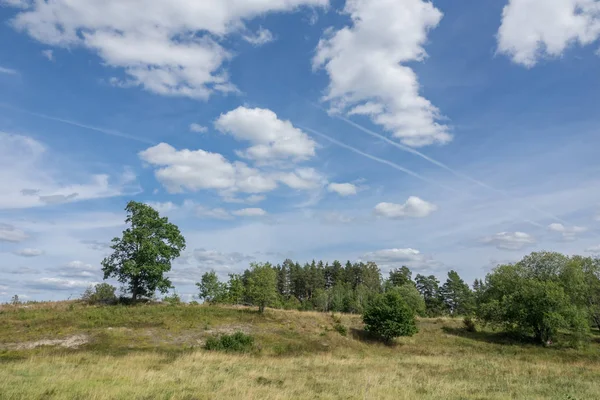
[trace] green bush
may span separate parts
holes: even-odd
[[[231,335],[213,336],[208,338],[205,345],[205,349],[214,351],[235,352],[249,352],[254,347],[254,338],[250,335],[248,335],[240,331],[239,331]]]
[[[476,327],[475,321],[470,317],[465,317],[463,320],[463,324],[466,331],[471,332],[476,332],[477,328]]]
[[[334,325],[334,329],[343,336],[347,336],[348,330],[346,326],[340,323],[337,323]]]
[[[171,294],[173,295],[168,295],[163,297],[162,301],[170,305],[179,305],[181,302],[180,296],[176,293]]]
[[[365,324],[365,329],[389,342],[395,337],[404,336],[411,336],[418,332],[415,317],[415,311],[410,307],[406,303],[397,291],[389,291],[384,294],[377,297],[369,304],[363,315],[363,320]]]
[[[89,304],[113,304],[117,302],[117,298],[115,294],[117,288],[107,283],[102,283],[94,286],[88,287],[81,296],[81,300]]]

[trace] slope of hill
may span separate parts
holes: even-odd
[[[263,316],[251,309],[203,306],[197,305],[88,306],[72,302],[60,302],[19,307],[5,306],[0,309],[0,399],[209,399],[226,398],[259,399],[319,398],[332,399],[487,399],[526,398],[581,399],[600,398],[600,347],[597,340],[582,349],[575,349],[518,344],[503,336],[488,331],[473,333],[465,332],[459,319],[420,319],[418,335],[397,340],[395,345],[389,346],[368,339],[361,329],[360,316],[277,310],[267,310]],[[254,350],[245,354],[229,354],[205,350],[203,345],[209,336],[244,331],[255,338]]]

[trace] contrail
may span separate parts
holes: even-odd
[[[59,122],[74,126],[91,130],[102,133],[108,135],[122,138],[136,141],[142,143],[154,145],[157,144],[156,142],[143,138],[117,131],[88,125],[74,121],[61,118],[38,113],[23,109],[8,105],[4,103],[0,103],[0,107],[20,112],[41,118],[45,119]]]
[[[555,215],[528,204],[512,196],[504,190],[501,190],[453,169],[445,164],[430,157],[417,150],[410,147],[394,141],[382,135],[362,126],[339,114],[329,114],[327,115],[331,115],[335,118],[339,119],[356,128],[372,136],[382,140],[402,150],[418,156],[426,160],[435,165],[440,167],[461,178],[469,181],[479,186],[500,194],[505,197],[518,202],[528,208],[553,219],[567,225],[573,225],[568,222]],[[314,103],[309,101],[312,106],[327,112],[324,108]]]
[[[435,185],[439,186],[443,188],[451,191],[458,192],[457,190],[425,177],[415,172],[390,161],[371,155],[355,148],[330,137],[329,136],[310,128],[298,125],[296,125],[300,128],[310,132],[327,140],[341,147],[356,153],[370,159],[389,166],[403,172],[416,178]]]

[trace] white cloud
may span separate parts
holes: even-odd
[[[300,168],[292,172],[284,173],[280,173],[277,175],[277,179],[291,188],[298,190],[314,190],[322,187],[327,183],[326,180],[319,172],[312,168]]]
[[[566,48],[576,43],[583,45],[588,45],[600,38],[600,3],[595,0],[510,0],[503,10],[502,23],[497,34],[498,44],[498,51],[511,57],[514,62],[532,68],[542,57],[558,57],[562,55]]]
[[[27,286],[37,289],[52,290],[67,290],[84,289],[88,287],[99,283],[100,282],[88,281],[74,280],[70,279],[54,278],[47,277],[35,280],[27,284]]]
[[[0,241],[13,242],[20,242],[25,240],[29,237],[25,232],[17,228],[10,224],[0,223]]]
[[[374,262],[383,269],[389,269],[403,265],[417,269],[430,269],[442,265],[431,257],[423,254],[418,250],[410,248],[393,248],[391,249],[385,249],[367,253],[361,257],[362,260]]]
[[[235,90],[223,68],[223,63],[233,55],[220,44],[227,35],[245,31],[244,22],[268,13],[292,11],[301,6],[326,6],[329,0],[213,0],[191,1],[178,0],[169,2],[161,0],[107,0],[100,2],[93,0],[72,1],[68,0],[25,2],[10,0],[10,4],[26,7],[11,21],[15,28],[26,32],[35,39],[48,45],[66,47],[82,46],[97,53],[108,66],[122,68],[129,78],[124,84],[141,86],[147,90],[158,94],[206,99],[214,92],[229,92]]]
[[[355,221],[355,217],[347,215],[336,212],[327,212],[323,214],[321,218],[323,222],[330,224],[346,224],[351,223]]]
[[[177,150],[164,142],[139,153],[140,158],[144,161],[157,168],[155,172],[156,177],[170,193],[179,193],[184,191],[215,190],[226,199],[237,201],[234,195],[238,193],[259,194],[269,192],[277,188],[278,183],[283,183],[293,189],[304,190],[312,190],[323,186],[327,182],[314,168],[299,168],[290,172],[268,172],[253,168],[240,161],[230,162],[220,154],[207,152],[201,149],[195,150]],[[259,197],[248,197],[252,201],[263,200]]]
[[[254,145],[243,151],[238,151],[239,156],[260,162],[268,162],[276,160],[289,159],[298,161],[307,159],[314,156],[316,144],[311,138],[299,129],[294,127],[290,121],[281,121],[272,110],[257,108],[251,109],[244,107],[240,107],[220,116],[215,122],[215,127],[221,132],[230,134],[238,140],[248,141]]]
[[[328,191],[330,192],[334,192],[340,195],[340,196],[347,196],[356,195],[357,193],[357,186],[353,184],[349,183],[330,183],[328,186]]]
[[[218,219],[225,220],[232,219],[231,214],[226,210],[222,208],[214,208],[212,209],[201,206],[197,206],[195,209],[195,215],[201,218],[205,218]]]
[[[575,240],[577,235],[587,231],[587,228],[578,226],[566,227],[562,224],[558,223],[553,223],[548,226],[548,230],[555,232],[560,233],[562,237],[562,239],[568,241]]]
[[[49,60],[50,61],[54,61],[54,57],[53,50],[47,49],[48,50],[44,50],[41,52],[43,56]]]
[[[160,213],[169,213],[169,212],[177,210],[179,206],[170,201],[166,201],[168,202],[146,202],[146,204],[154,209]]]
[[[233,215],[245,217],[257,217],[264,216],[268,213],[266,211],[260,208],[247,208],[238,210],[232,212]]]
[[[482,238],[481,243],[492,245],[501,250],[519,250],[525,247],[535,244],[536,242],[535,238],[528,234],[523,232],[501,232],[494,235]]]
[[[40,249],[32,248],[25,248],[13,252],[17,255],[25,257],[36,257],[44,254],[44,251]]]
[[[67,159],[55,155],[41,143],[30,137],[0,132],[0,180],[4,185],[4,190],[0,192],[0,209],[7,209],[24,208],[101,198],[117,196],[127,193],[134,194],[139,192],[139,188],[130,180],[132,171],[126,169],[123,175],[115,179],[116,183],[112,185],[110,176],[106,174],[85,175],[80,171],[76,171],[78,179],[85,183],[69,183],[69,176],[74,172],[72,166],[68,167],[71,173],[67,174],[67,168],[56,168]]]
[[[383,202],[376,205],[374,209],[374,213],[379,216],[393,219],[410,217],[415,218],[421,218],[426,217],[437,210],[437,206],[433,204],[414,196],[410,196],[404,204],[400,204]]]
[[[243,39],[255,46],[260,46],[266,44],[275,40],[275,38],[271,32],[267,29],[260,27],[254,34],[244,35]]]
[[[590,247],[585,250],[587,252],[596,254],[600,254],[600,245],[598,245]]]
[[[204,133],[208,131],[207,127],[201,125],[196,123],[191,123],[193,124],[190,124],[189,128],[191,132],[202,133]]]
[[[0,73],[12,75],[15,75],[19,72],[13,69],[8,68],[0,66]]]
[[[422,61],[427,56],[423,46],[427,39],[428,30],[436,28],[443,14],[429,2],[421,0],[388,1],[378,0],[347,0],[344,11],[352,17],[352,26],[345,27],[335,32],[330,31],[319,43],[313,62],[313,68],[324,67],[331,80],[324,100],[331,102],[332,110],[338,112],[347,111],[349,115],[356,114],[368,115],[373,121],[410,146],[421,146],[437,143],[443,144],[452,140],[447,127],[437,121],[441,119],[439,110],[426,99],[419,94],[419,83],[414,71],[402,63]]]

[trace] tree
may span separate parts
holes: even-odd
[[[478,316],[483,321],[524,335],[533,337],[538,343],[546,343],[554,338],[559,329],[569,329],[580,336],[585,334],[589,329],[587,325],[586,309],[573,302],[560,277],[566,263],[559,265],[558,261],[562,262],[562,257],[555,257],[547,253],[533,253],[518,264],[500,265],[487,275],[483,289],[480,295],[480,304],[478,308]],[[536,259],[541,262],[531,262]]]
[[[399,286],[393,286],[388,290],[392,291],[396,291],[402,298],[409,307],[414,311],[416,315],[422,316],[426,316],[426,306],[425,302],[423,298],[412,282]]]
[[[243,279],[241,275],[237,274],[229,274],[229,280],[227,284],[227,299],[230,304],[238,305],[243,303],[245,291]]]
[[[171,262],[180,255],[181,251],[185,249],[185,240],[177,226],[169,222],[167,217],[160,217],[159,213],[148,205],[130,200],[126,207],[127,215],[125,222],[131,226],[123,232],[122,238],[113,238],[111,248],[114,253],[102,261],[102,269],[104,273],[104,279],[115,277],[128,288],[134,302],[141,296],[153,296],[157,290],[164,294],[172,287],[170,280],[164,275],[171,270]]]
[[[443,303],[440,294],[439,282],[434,275],[426,276],[418,274],[415,279],[417,290],[420,292],[424,299],[426,307],[426,314],[431,317],[438,316],[443,313]]]
[[[216,272],[212,270],[202,275],[201,282],[195,284],[200,290],[199,296],[209,303],[213,303],[220,302],[224,301],[226,296],[226,288],[224,284],[219,281]]]
[[[447,280],[441,288],[440,293],[444,303],[448,309],[451,315],[470,315],[474,310],[474,298],[473,293],[469,287],[460,277],[456,271],[453,270],[449,271]]]
[[[101,283],[94,286],[89,286],[84,292],[81,297],[82,300],[90,304],[95,304],[99,303],[108,304],[115,303],[117,300],[117,296],[115,295],[116,289],[115,287],[107,283]]]
[[[266,306],[273,304],[277,299],[277,274],[270,264],[263,264],[253,263],[249,272],[247,280],[247,293],[251,302],[259,307],[259,313],[263,313]]]
[[[365,329],[389,342],[395,337],[404,336],[411,336],[418,332],[414,312],[406,303],[397,291],[392,290],[380,295],[378,295],[368,306],[363,315],[363,320],[365,324]]]
[[[402,266],[401,268],[397,268],[390,271],[389,276],[389,282],[394,286],[398,287],[413,283],[411,279],[412,273],[408,267]]]

